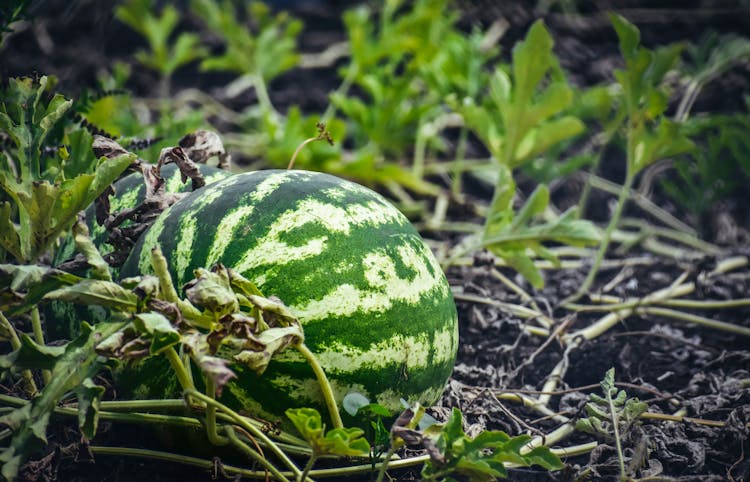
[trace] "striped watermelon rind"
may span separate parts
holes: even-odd
[[[277,295],[302,322],[307,346],[316,354],[328,377],[338,403],[349,393],[357,392],[397,413],[402,407],[402,400],[432,405],[441,394],[454,366],[458,340],[456,309],[447,280],[432,253],[410,222],[382,196],[360,185],[326,174],[301,171],[266,170],[235,175],[188,196],[169,208],[143,236],[121,270],[123,276],[151,273],[150,252],[158,244],[168,261],[176,287],[193,278],[193,270],[222,262],[255,283],[266,296]],[[242,409],[271,420],[282,420],[285,408],[310,406],[325,411],[322,395],[311,368],[296,350],[286,350],[275,357],[261,377],[236,362],[232,367],[239,377],[225,388],[221,400],[233,408]],[[177,389],[158,373],[158,362],[151,361],[152,368],[142,367],[130,381],[135,396],[156,396],[160,390]],[[150,373],[162,379],[156,387]]]

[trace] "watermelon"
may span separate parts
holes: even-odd
[[[54,300],[46,311],[46,324],[48,333],[53,339],[64,338],[71,338],[77,334],[81,321],[92,323],[108,318],[108,312],[103,308],[96,306],[75,305]],[[133,173],[115,182],[113,186],[115,193],[110,199],[110,212],[114,213],[126,209],[134,208],[144,201],[146,192],[143,176],[139,173]],[[95,217],[95,209],[92,204],[85,211],[85,218],[92,240],[102,255],[112,252],[113,248],[107,241],[108,237],[106,229],[97,223]],[[161,168],[160,174],[165,181],[165,191],[169,193],[188,192],[191,188],[191,181],[183,182],[180,171],[175,164],[167,164]],[[76,253],[76,247],[72,236],[64,237],[55,255],[54,264],[57,265],[73,257]],[[207,185],[231,175],[228,171],[203,164],[197,164],[204,177]],[[121,227],[131,224],[127,220]],[[112,270],[117,276],[117,269]]]
[[[266,170],[235,175],[185,197],[165,211],[139,241],[122,269],[123,277],[151,272],[150,252],[158,244],[167,259],[173,280],[178,287],[194,277],[194,270],[220,263],[236,270],[256,284],[265,296],[277,296],[292,310],[303,326],[306,345],[314,352],[326,372],[339,405],[348,393],[358,393],[396,413],[402,409],[402,402],[432,404],[440,397],[454,364],[458,340],[456,308],[446,279],[432,252],[405,216],[379,194],[362,186],[327,174],[302,171]],[[290,348],[276,355],[262,377],[236,361],[231,365],[237,376],[223,391],[221,402],[272,421],[283,421],[284,410],[293,407],[314,407],[327,414],[318,384],[311,369],[297,351]],[[142,368],[126,388],[141,397],[169,396],[176,384],[157,363],[151,370]]]

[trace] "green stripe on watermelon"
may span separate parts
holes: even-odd
[[[452,370],[458,341],[456,311],[447,281],[432,253],[408,220],[383,197],[364,187],[329,175],[311,172],[268,170],[236,175],[183,199],[167,210],[141,239],[123,268],[123,276],[150,272],[150,249],[159,244],[168,261],[177,286],[193,278],[193,270],[220,262],[234,268],[257,285],[265,295],[276,295],[287,304],[303,324],[307,345],[318,355],[339,400],[350,391],[357,391],[397,412],[401,398],[430,405],[438,398]],[[322,406],[313,374],[294,351],[288,350],[273,360],[261,378],[240,367],[235,368],[242,375],[225,390],[224,402],[260,413],[252,400],[262,402],[264,415],[279,419],[289,406]]]

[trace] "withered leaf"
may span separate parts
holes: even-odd
[[[210,158],[214,156],[218,156],[218,167],[223,168],[228,167],[229,161],[229,157],[225,150],[220,137],[216,132],[204,130],[198,130],[193,133],[188,134],[179,141],[179,146],[183,148],[190,159],[197,163],[205,163]]]
[[[252,341],[255,346],[244,350],[233,356],[234,360],[243,364],[260,375],[265,371],[273,355],[283,350],[291,345],[298,343],[303,339],[301,328],[298,326],[288,326],[290,327],[271,328],[264,331]]]

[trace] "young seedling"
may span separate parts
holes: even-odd
[[[140,50],[135,54],[136,59],[147,68],[157,71],[160,75],[160,86],[158,90],[158,96],[164,97],[169,95],[171,75],[180,67],[205,56],[208,52],[200,43],[200,39],[197,34],[184,32],[179,33],[172,44],[170,40],[179,22],[179,11],[172,5],[166,4],[158,15],[154,12],[155,8],[151,0],[129,0],[118,6],[115,12],[117,18],[126,24],[145,38],[149,45],[150,51]]]
[[[588,292],[595,278],[608,247],[614,231],[618,224],[636,175],[655,161],[685,152],[693,148],[693,144],[684,134],[679,124],[671,121],[664,116],[668,103],[668,96],[662,84],[664,77],[678,60],[683,47],[679,44],[674,44],[651,51],[640,45],[640,32],[635,26],[619,15],[613,14],[610,17],[619,38],[621,52],[625,60],[625,69],[616,71],[615,76],[623,92],[624,103],[623,108],[626,113],[626,120],[624,124],[626,143],[626,176],[613,213],[605,230],[593,263],[584,281],[576,293],[563,303],[575,301]]]
[[[614,368],[610,368],[606,373],[601,385],[603,397],[592,393],[589,401],[586,405],[586,411],[589,416],[576,421],[575,428],[585,432],[604,437],[609,440],[614,440],[618,458],[620,475],[619,480],[623,481],[628,480],[625,468],[625,460],[622,447],[622,434],[627,433],[631,427],[648,408],[647,404],[635,398],[629,398],[624,390],[619,390],[615,387]]]
[[[575,211],[569,211],[549,223],[532,226],[532,219],[546,211],[550,194],[545,186],[540,186],[516,214],[513,210],[513,200],[515,193],[513,170],[542,154],[548,149],[583,132],[584,126],[579,119],[566,113],[573,100],[573,91],[565,79],[552,50],[552,39],[542,22],[538,21],[532,26],[524,40],[514,48],[512,65],[496,69],[490,81],[490,95],[486,102],[476,105],[472,99],[452,99],[452,105],[463,117],[466,123],[485,144],[497,163],[497,175],[493,199],[487,214],[480,244],[504,259],[537,287],[541,287],[544,280],[526,251],[529,250],[548,259],[556,259],[544,246],[543,242],[556,241],[580,246],[594,244],[599,238],[597,230],[589,222],[576,219]]]
[[[327,431],[319,413],[316,409],[306,408],[298,409],[287,409],[286,415],[293,423],[295,427],[302,436],[310,445],[312,449],[312,454],[299,480],[304,481],[317,460],[322,456],[329,455],[352,457],[370,457],[370,445],[363,437],[364,431],[359,428],[348,428],[340,427]]]
[[[245,12],[239,12],[232,1],[191,0],[190,6],[195,15],[204,21],[209,29],[222,39],[226,49],[223,54],[206,58],[201,62],[201,69],[208,71],[222,71],[238,73],[242,76],[237,82],[254,88],[263,113],[275,117],[279,117],[267,92],[267,86],[274,78],[292,68],[298,63],[297,38],[302,28],[302,23],[283,12],[272,16],[269,6],[262,2],[256,1],[246,3]],[[243,14],[246,21],[252,21],[255,28],[251,30],[242,20]],[[235,82],[234,91],[239,90]]]

